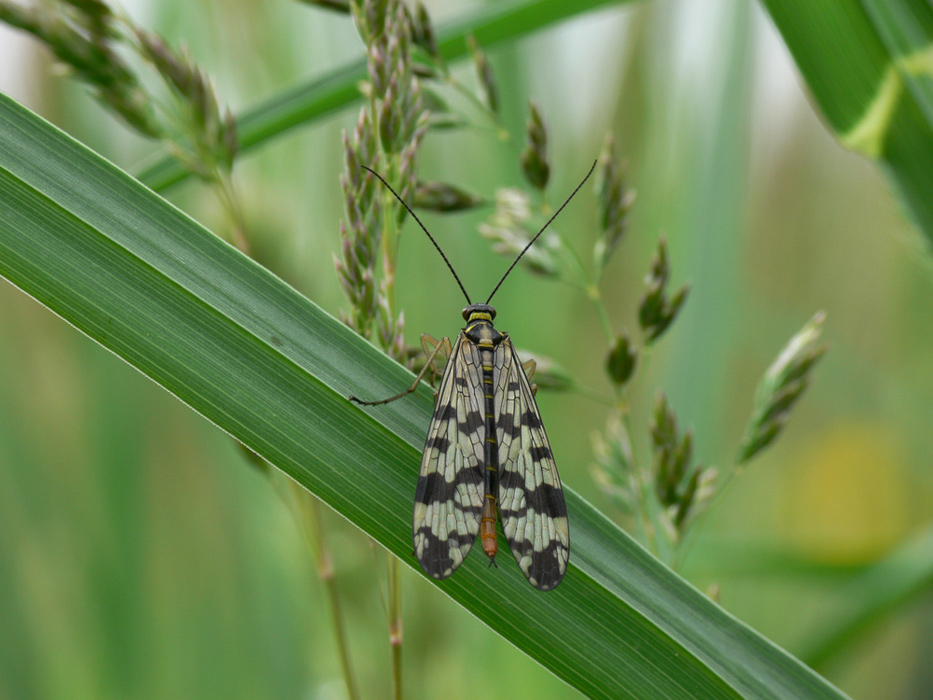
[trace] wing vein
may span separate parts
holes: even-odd
[[[557,586],[565,575],[569,554],[569,527],[563,490],[547,437],[530,384],[510,339],[506,336],[497,347],[494,365],[495,413],[500,463],[499,508],[504,534],[517,563],[531,584],[542,590],[549,590]]]
[[[444,371],[438,391],[437,400],[426,439],[415,496],[413,534],[415,553],[424,571],[434,578],[441,579],[450,576],[466,557],[478,533],[483,501],[483,446],[485,429],[480,408],[483,390],[481,378],[477,379],[478,352],[474,344],[461,333],[456,342]]]

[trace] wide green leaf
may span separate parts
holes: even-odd
[[[432,395],[424,388],[418,397],[366,411],[346,400],[347,395],[383,396],[407,385],[412,376],[320,308],[121,171],[8,98],[0,97],[0,274],[148,376],[306,487],[411,566],[411,498]],[[597,698],[842,698],[842,694],[813,671],[734,618],[666,567],[568,488],[572,536],[571,566],[560,588],[544,595],[528,585],[515,566],[490,572],[478,556],[471,557],[441,589],[500,634],[580,691]]]
[[[926,0],[763,0],[783,37],[826,120],[844,145],[882,164],[918,227],[933,241],[933,65],[933,6]]]

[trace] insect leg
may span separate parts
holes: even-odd
[[[451,344],[449,338],[443,338],[439,341],[428,334],[421,334],[421,343],[424,354],[426,358],[434,357],[434,360],[426,360],[426,364],[430,364],[432,374],[438,379],[442,373],[442,368],[438,368],[436,355],[444,355],[445,361],[449,358],[451,351]]]
[[[423,351],[426,356],[430,356],[432,352],[429,348],[439,351],[434,354],[443,354],[448,360],[451,353],[451,345],[448,337],[442,338],[440,342],[428,334],[422,334],[421,341]],[[441,370],[437,368],[436,361],[429,363],[426,360],[426,364],[431,364],[432,368],[432,373],[435,379],[440,378],[442,374]],[[436,404],[438,393],[436,389],[433,394]]]
[[[523,363],[523,368],[528,379],[529,383],[536,369],[536,362],[533,358]],[[535,396],[537,389],[537,385],[532,383],[531,385],[532,395]]]
[[[401,398],[415,391],[424,376],[430,367],[433,367],[433,363],[436,356],[443,351],[449,355],[451,347],[449,339],[445,337],[439,342],[435,346],[423,367],[416,377],[413,383],[408,389],[401,393],[383,400],[373,401],[364,401],[354,396],[350,396],[349,400],[359,404],[369,406],[386,404]],[[424,336],[422,341],[424,345]]]
[[[531,380],[536,369],[536,361],[533,359],[529,359],[522,365],[525,372],[527,379]]]

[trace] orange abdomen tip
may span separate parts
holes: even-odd
[[[495,496],[487,495],[485,501],[483,513],[480,526],[480,534],[484,551],[491,559],[495,557],[497,553],[497,538],[496,527],[497,509]]]

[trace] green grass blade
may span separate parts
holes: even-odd
[[[8,98],[0,97],[0,274],[148,376],[302,484],[411,566],[411,506],[418,462],[431,405],[431,392],[424,387],[416,398],[365,410],[346,400],[348,393],[382,397],[408,384],[411,375],[308,300],[115,167]],[[472,556],[440,589],[552,672],[590,697],[680,700],[732,698],[841,698],[845,696],[807,667],[720,608],[664,566],[568,488],[573,548],[570,570],[560,588],[545,595],[533,589],[511,563],[491,572],[479,556]]]
[[[810,0],[763,0],[827,121],[843,144],[881,163],[919,228],[933,242],[933,112],[933,9],[928,0],[845,0],[817,2]]]
[[[814,668],[824,668],[842,652],[880,621],[886,619],[922,594],[929,593],[933,584],[933,526],[928,526],[891,554],[854,577],[833,597],[832,608],[820,625],[808,638],[808,644],[801,656]]]
[[[356,85],[367,76],[365,58],[361,58],[324,75],[284,91],[243,112],[237,122],[241,151],[246,151],[299,125],[313,121],[351,104],[361,98]],[[453,61],[468,54],[466,38],[471,33],[484,48],[499,42],[516,39],[556,22],[601,6],[620,3],[627,0],[581,0],[577,2],[562,0],[518,0],[505,3],[487,3],[465,18],[438,29],[438,48],[447,61]],[[190,174],[173,158],[163,155],[140,171],[137,177],[154,190],[161,191],[187,178]]]

